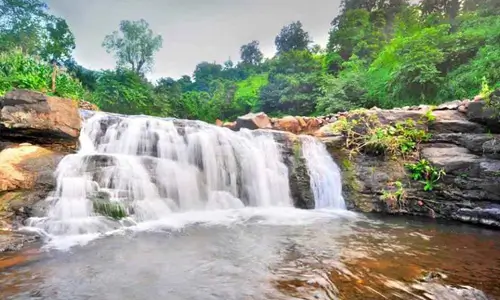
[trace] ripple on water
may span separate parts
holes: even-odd
[[[191,299],[433,299],[455,299],[457,292],[451,287],[465,285],[482,290],[492,297],[500,297],[500,232],[462,226],[458,224],[444,225],[427,221],[394,219],[372,220],[362,216],[345,215],[328,212],[243,210],[231,213],[216,212],[210,216],[178,216],[178,220],[154,224],[144,224],[140,227],[92,241],[84,246],[76,246],[65,252],[49,250],[26,264],[21,255],[13,260],[20,260],[20,265],[0,268],[1,299]],[[431,271],[444,276],[427,276]],[[459,293],[476,293],[473,289]]]

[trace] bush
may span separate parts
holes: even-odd
[[[74,99],[82,99],[85,93],[85,91],[80,82],[62,70],[58,70],[55,83],[55,91],[52,91],[52,76],[54,71],[54,67],[34,57],[24,55],[20,52],[0,53],[0,95],[4,95],[7,92],[15,88],[32,90],[37,91],[51,95]]]

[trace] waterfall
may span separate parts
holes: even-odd
[[[306,162],[310,177],[310,183],[313,191],[315,202],[315,208],[327,208],[346,209],[345,202],[342,196],[342,185],[340,169],[339,168],[327,151],[325,145],[315,138],[310,136],[301,136],[302,146],[302,152]]]
[[[80,150],[75,154],[68,155],[60,162],[56,171],[57,186],[52,196],[47,199],[50,204],[46,218],[30,218],[28,226],[39,228],[51,235],[76,235],[108,232],[124,225],[165,218],[173,213],[182,212],[241,208],[245,206],[264,207],[279,206],[292,207],[288,182],[288,170],[283,161],[279,145],[270,133],[245,130],[237,132],[196,121],[165,119],[142,116],[124,116],[101,113],[95,113],[84,121],[80,136]],[[103,216],[102,210],[119,217],[115,219]]]

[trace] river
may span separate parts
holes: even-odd
[[[50,244],[40,245],[24,251],[0,257],[0,299],[49,299],[54,300],[107,299],[204,299],[424,299],[456,299],[441,287],[466,285],[484,291],[491,299],[500,298],[500,232],[453,223],[440,223],[428,220],[393,218],[381,219],[345,211],[305,211],[289,208],[243,209],[204,213],[181,213],[164,220],[144,223],[108,234],[64,250],[52,249]],[[434,279],[422,279],[430,274],[437,274]]]

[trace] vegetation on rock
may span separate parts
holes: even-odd
[[[271,116],[327,114],[359,108],[387,108],[425,103],[434,104],[453,99],[473,97],[485,89],[492,90],[500,86],[500,52],[497,46],[500,41],[500,8],[496,1],[459,0],[455,1],[424,0],[416,4],[407,0],[390,1],[342,0],[341,13],[333,19],[327,47],[323,49],[315,44],[299,20],[284,27],[275,38],[277,52],[274,57],[264,59],[257,40],[241,46],[241,60],[237,62],[199,62],[191,76],[185,75],[178,79],[162,78],[152,83],[144,76],[153,68],[154,54],[162,47],[162,37],[151,30],[145,20],[120,22],[118,31],[108,35],[102,45],[117,57],[117,69],[96,71],[81,67],[70,55],[75,46],[74,37],[65,20],[53,16],[43,0],[8,0],[0,3],[0,95],[14,88],[26,88],[66,97],[82,99],[95,103],[107,111],[131,114],[148,114],[209,121],[234,119],[249,112],[263,111]],[[382,134],[384,140],[393,133],[378,131],[372,144],[376,151],[394,152],[394,148],[378,149],[379,144],[394,144],[394,141],[377,141]]]
[[[406,166],[411,173],[411,176],[413,180],[419,181],[424,184],[424,191],[432,191],[435,187],[439,180],[446,174],[443,169],[439,169],[433,166],[425,159],[420,159],[417,163],[407,164]]]
[[[96,200],[92,202],[93,208],[95,212],[101,215],[109,217],[113,219],[118,220],[122,219],[128,216],[128,213],[126,209],[121,203],[108,201]]]

